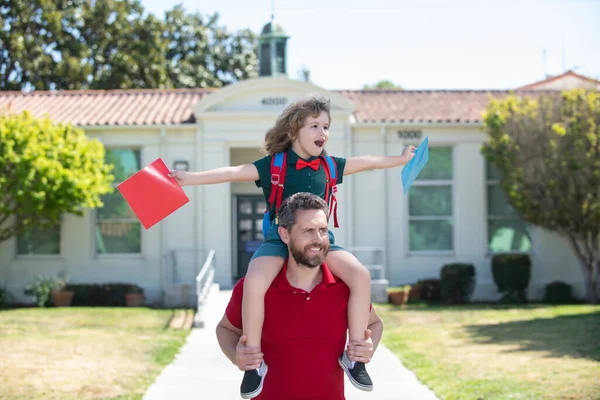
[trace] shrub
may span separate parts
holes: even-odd
[[[125,306],[125,294],[130,292],[131,288],[136,285],[125,283],[106,283],[104,284],[69,284],[66,289],[74,291],[72,303],[73,306],[105,306],[109,307],[120,306]]]
[[[7,293],[5,289],[1,286],[0,287],[0,308],[2,308],[6,305],[7,299]]]
[[[572,294],[572,286],[564,282],[558,281],[554,281],[546,286],[544,298],[544,302],[552,304],[566,304],[570,303],[574,301]]]
[[[422,285],[421,290],[421,299],[424,300],[434,302],[441,302],[441,284],[439,279],[433,278],[426,279],[420,280],[417,283]]]
[[[531,275],[531,262],[530,257],[526,254],[499,254],[492,257],[492,271],[494,280],[497,287],[500,292],[505,293],[502,300],[505,302],[515,302],[522,303],[527,302],[526,290],[529,284]]]
[[[468,303],[475,287],[475,267],[471,264],[455,263],[445,265],[441,270],[441,292],[443,301],[447,303]]]

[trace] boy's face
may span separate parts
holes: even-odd
[[[318,117],[310,116],[307,117],[304,122],[304,126],[299,130],[297,138],[292,145],[292,149],[301,157],[306,159],[310,157],[317,157],[322,153],[328,140],[330,119],[326,112],[322,112]]]

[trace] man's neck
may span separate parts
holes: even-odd
[[[286,276],[291,286],[297,288],[304,290],[307,292],[311,292],[313,288],[321,282],[322,278],[322,271],[321,267],[310,268],[304,265],[298,264],[291,256],[288,261]]]

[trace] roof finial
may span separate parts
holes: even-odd
[[[271,0],[271,22],[275,21],[274,20],[274,0]]]

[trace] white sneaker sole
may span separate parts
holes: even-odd
[[[344,364],[340,358],[338,358],[338,363],[340,366],[344,371],[349,380],[352,384],[354,386],[360,390],[370,392],[374,389],[372,385],[369,386],[363,385],[355,380],[352,376],[349,370],[345,364]]]
[[[264,381],[268,371],[268,367],[265,363],[265,367],[264,374],[261,378],[261,381],[258,388],[253,392],[249,393],[241,394],[242,399],[252,399],[258,396],[262,391]]]

